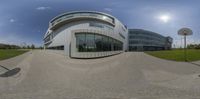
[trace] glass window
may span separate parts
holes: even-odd
[[[75,34],[76,38],[76,47],[78,52],[95,52],[110,51],[115,51],[122,50],[123,48],[123,43],[110,37],[97,34],[91,33],[77,33]]]
[[[64,45],[60,46],[49,47],[46,49],[58,50],[64,50],[64,46],[62,46]]]
[[[108,51],[112,51],[112,40],[114,39],[110,38],[108,40]]]
[[[103,24],[92,22],[90,22],[89,25],[93,27],[95,27],[104,28]]]
[[[105,28],[109,30],[113,30],[113,27],[109,25],[106,25],[105,23]]]
[[[119,50],[123,50],[123,43],[120,42],[120,46]]]
[[[96,51],[103,51],[102,46],[103,42],[102,41],[102,36],[100,35],[96,35],[95,33],[95,39]]]
[[[95,51],[96,45],[95,46],[95,41],[94,34],[86,34],[86,42],[87,52],[91,52]]]
[[[114,51],[117,51],[117,41],[115,40],[113,40],[113,47]]]
[[[85,52],[86,50],[85,36],[85,33],[79,33],[81,34],[76,34],[76,47],[79,53],[80,52]]]
[[[102,37],[103,47],[103,51],[108,51],[108,37],[104,36]]]

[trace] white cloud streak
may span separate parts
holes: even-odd
[[[13,22],[17,21],[14,19],[10,19],[9,22],[13,23]]]
[[[48,7],[40,6],[42,7],[37,7],[36,10],[47,10],[52,8]]]

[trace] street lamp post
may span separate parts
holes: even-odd
[[[187,46],[186,41],[186,35],[184,35],[184,60],[187,61],[187,54],[186,50]]]
[[[192,30],[188,28],[183,28],[178,31],[178,35],[180,35],[184,36],[184,60],[187,61],[187,48],[185,47],[187,47],[186,43],[187,45],[186,40],[186,36],[191,35],[193,34]]]

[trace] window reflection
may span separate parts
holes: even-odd
[[[85,38],[85,34],[80,34],[76,35],[77,40],[76,38],[76,47],[78,52],[85,52],[86,50]]]
[[[64,50],[64,45],[60,46],[49,47],[46,49],[57,50]]]
[[[75,34],[76,38],[76,47],[78,52],[95,52],[110,51],[116,51],[123,50],[123,44],[122,42],[107,36],[105,36],[93,33],[77,33]]]
[[[94,34],[86,34],[85,42],[86,46],[87,52],[91,52],[95,51],[96,46],[95,43],[94,38]]]
[[[98,35],[95,35],[95,40],[96,50],[97,52],[102,51],[103,46],[102,43],[103,45],[102,40],[102,36]]]

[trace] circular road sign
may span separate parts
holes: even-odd
[[[178,31],[178,35],[185,35],[183,36],[192,35],[193,34],[192,30],[188,28],[183,28]]]

